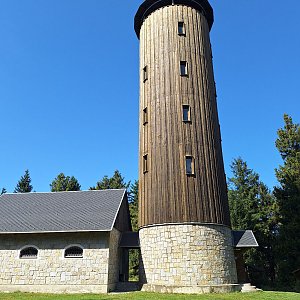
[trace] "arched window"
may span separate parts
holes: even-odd
[[[33,259],[37,258],[38,254],[38,250],[37,248],[33,246],[31,246],[23,248],[20,252],[20,258],[23,259]]]
[[[64,257],[67,258],[82,258],[83,256],[83,249],[79,246],[69,246],[69,247],[65,249]]]

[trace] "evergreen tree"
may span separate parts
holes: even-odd
[[[80,191],[81,187],[81,186],[78,181],[74,176],[65,176],[64,173],[60,173],[52,182],[50,185],[51,189],[51,192],[71,191]]]
[[[254,229],[255,223],[253,216],[257,210],[257,202],[256,196],[258,192],[259,184],[259,176],[250,169],[248,168],[247,163],[240,158],[234,160],[231,166],[233,177],[229,179],[229,188],[228,193],[231,216],[232,228],[235,229]]]
[[[138,231],[138,190],[139,186],[138,181],[135,181],[134,184],[131,185],[130,189],[130,193],[129,206],[131,219],[132,227],[133,231]]]
[[[279,279],[283,286],[288,288],[292,288],[295,286],[295,282],[292,273],[295,270],[300,268],[300,124],[294,124],[292,119],[289,115],[284,115],[284,128],[278,130],[278,137],[276,141],[276,146],[283,160],[283,165],[276,169],[276,176],[280,185],[274,189],[274,194],[277,199],[279,207],[281,221],[278,250]]]
[[[252,170],[248,168],[247,163],[240,158],[234,160],[231,166],[233,177],[229,179],[229,191],[228,193],[232,224],[234,230],[252,229],[258,241],[259,248],[247,251],[244,256],[246,263],[249,267],[249,276],[253,283],[259,286],[274,284],[276,268],[274,254],[274,246],[276,243],[276,237],[278,230],[278,208],[276,200],[271,194],[266,185],[259,180],[259,175]]]
[[[124,188],[128,189],[130,186],[130,182],[128,183],[126,183],[124,178],[118,170],[117,169],[114,173],[114,174],[110,179],[108,176],[104,176],[101,180],[97,182],[96,186],[92,187],[90,187],[90,190],[96,190],[115,189],[120,189]]]
[[[129,195],[130,193],[129,206],[130,214],[131,218],[131,222],[133,231],[138,231],[138,181],[136,181],[131,185]],[[139,254],[140,254],[139,250],[135,249],[134,250],[130,250],[129,257],[129,271],[130,279],[133,280],[137,280],[138,278],[139,262]]]
[[[26,170],[24,176],[22,176],[18,182],[16,187],[14,191],[16,193],[29,193],[31,192],[33,188],[31,184],[31,180],[30,175],[28,170]]]

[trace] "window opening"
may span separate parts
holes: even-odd
[[[72,246],[68,248],[65,251],[64,257],[67,258],[82,258],[83,256],[83,249],[80,247],[76,246]]]
[[[180,64],[180,75],[183,76],[187,76],[188,74],[187,66],[187,62],[185,61],[181,61]]]
[[[186,122],[190,122],[191,120],[191,113],[190,106],[188,105],[183,105],[183,121]]]
[[[143,81],[146,82],[144,81],[148,80],[148,68],[146,65],[143,69]]]
[[[144,155],[143,158],[143,172],[146,173],[148,172],[148,155]]]
[[[143,123],[144,125],[148,123],[148,111],[147,107],[143,109]]]
[[[185,35],[185,26],[184,22],[178,22],[178,35]]]
[[[186,156],[186,174],[189,175],[193,175],[194,173],[194,158],[191,156]]]
[[[29,247],[22,249],[20,252],[20,258],[25,259],[32,259],[37,258],[38,253],[38,249],[37,249],[34,247]]]

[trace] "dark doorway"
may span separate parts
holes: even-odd
[[[139,282],[139,266],[140,256],[139,237],[138,232],[124,232],[121,239],[120,244],[121,259],[120,262],[120,282]]]

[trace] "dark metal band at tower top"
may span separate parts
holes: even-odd
[[[140,6],[135,16],[134,25],[135,31],[139,39],[140,34],[140,30],[145,18],[153,12],[158,9],[165,6],[174,5],[184,5],[189,6],[197,10],[201,11],[207,20],[210,29],[211,29],[214,21],[213,9],[210,4],[207,0],[145,0]]]

